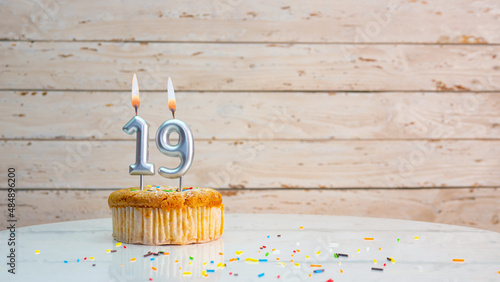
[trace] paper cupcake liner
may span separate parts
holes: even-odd
[[[118,241],[129,243],[152,245],[178,244],[179,245],[212,241],[220,237],[223,232],[223,218],[224,204],[217,207],[199,207],[168,210],[163,210],[159,208],[112,207],[113,233],[113,237]]]

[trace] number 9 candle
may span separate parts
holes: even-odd
[[[158,129],[156,136],[156,145],[161,153],[171,157],[180,157],[180,163],[178,167],[172,169],[164,167],[160,167],[158,171],[161,176],[172,179],[179,178],[179,186],[178,191],[182,191],[182,177],[189,169],[192,163],[194,155],[194,143],[192,133],[187,124],[180,120],[175,119],[176,101],[172,82],[169,76],[168,81],[168,106],[173,115],[173,119],[165,121]],[[176,132],[179,136],[178,143],[174,145],[171,144],[170,139],[170,133]]]
[[[140,103],[139,90],[136,76],[135,73],[133,77],[132,90],[132,105],[135,109],[135,115],[123,128],[124,132],[130,135],[136,133],[136,159],[135,163],[129,166],[129,175],[140,175],[140,187],[143,191],[143,175],[154,175],[154,165],[148,162],[148,133],[149,127],[146,121],[138,115],[138,110]]]

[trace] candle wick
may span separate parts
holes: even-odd
[[[173,119],[175,119],[175,110],[171,110],[173,115]]]
[[[136,106],[134,106],[135,111],[135,115],[138,115],[138,107]]]

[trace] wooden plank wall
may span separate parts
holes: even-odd
[[[167,78],[172,77],[177,91],[178,117],[189,124],[195,137],[196,154],[193,166],[185,177],[186,185],[215,187],[222,191],[227,212],[272,213],[307,213],[397,218],[455,224],[500,231],[500,2],[492,0],[448,0],[436,1],[404,0],[308,0],[245,1],[241,0],[159,1],[105,0],[89,4],[85,1],[45,0],[38,1],[12,0],[0,2],[0,102],[2,172],[15,166],[18,179],[17,203],[21,226],[51,222],[111,216],[106,201],[110,191],[138,184],[138,179],[128,175],[128,165],[134,162],[135,137],[122,133],[121,128],[134,115],[129,100],[132,73],[138,74],[142,103],[139,114],[150,123],[150,159],[156,166],[175,165],[175,161],[160,154],[153,141],[157,127],[169,117],[165,90]],[[148,184],[177,184],[156,175],[145,179]],[[0,173],[0,188],[6,193],[6,173]],[[6,195],[0,198],[1,215],[6,216]]]

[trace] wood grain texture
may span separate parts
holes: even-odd
[[[350,141],[197,141],[194,162],[189,172],[184,177],[184,186],[195,186],[247,188],[342,188],[351,187],[366,188],[389,187],[440,187],[497,186],[500,182],[500,150],[499,141],[474,140],[468,141]],[[20,188],[118,188],[139,185],[138,177],[128,175],[128,166],[135,161],[135,140],[125,141],[5,141],[0,144],[3,165],[16,168],[20,179]],[[161,166],[177,167],[176,159],[163,156],[150,141],[150,161],[157,169]],[[157,175],[145,178],[145,184],[177,185],[177,180],[168,180]],[[4,174],[0,179],[1,187],[5,187],[7,181],[2,181]]]
[[[283,93],[279,92],[259,93],[219,93],[177,92],[178,110],[176,116],[189,124],[196,139],[254,139],[265,140],[286,139],[301,140],[334,139],[432,139],[485,138],[500,139],[500,93]],[[131,140],[120,128],[133,116],[129,92],[96,92],[6,91],[0,93],[0,118],[3,128],[1,139],[112,139]],[[142,102],[139,113],[150,125],[150,138],[154,139],[157,128],[171,115],[165,111],[167,101],[166,92],[147,92],[141,94]]]
[[[363,43],[367,42],[428,43],[500,43],[498,11],[500,7],[498,1],[489,0],[401,1],[397,0],[345,1],[311,0],[306,2],[298,0],[256,1],[230,0],[180,1],[148,1],[138,6],[135,0],[107,0],[91,5],[84,1],[41,0],[36,2],[22,0],[18,1],[3,1],[0,11],[0,37],[6,39],[83,40],[199,41],[262,42],[333,42]]]
[[[176,90],[205,91],[430,91],[471,91],[500,90],[500,46],[466,46],[454,45],[446,46],[424,45],[382,45],[240,44],[122,43],[102,43],[82,42],[68,43],[38,42],[0,42],[1,57],[0,74],[1,89],[119,90],[129,91],[133,72],[137,73],[143,90],[165,91],[167,78],[171,75]]]
[[[340,215],[391,218],[433,222],[466,226],[500,232],[500,196],[498,188],[489,189],[485,188],[453,189],[442,189],[382,190],[377,189],[363,190],[259,190],[250,190],[235,189],[222,192],[226,213],[287,213]],[[112,191],[67,191],[17,191],[19,226],[25,226],[63,221],[102,218],[111,216],[107,203],[107,198]],[[0,205],[3,217],[7,218],[6,197],[0,197]],[[1,225],[0,230],[5,229],[5,225]]]

